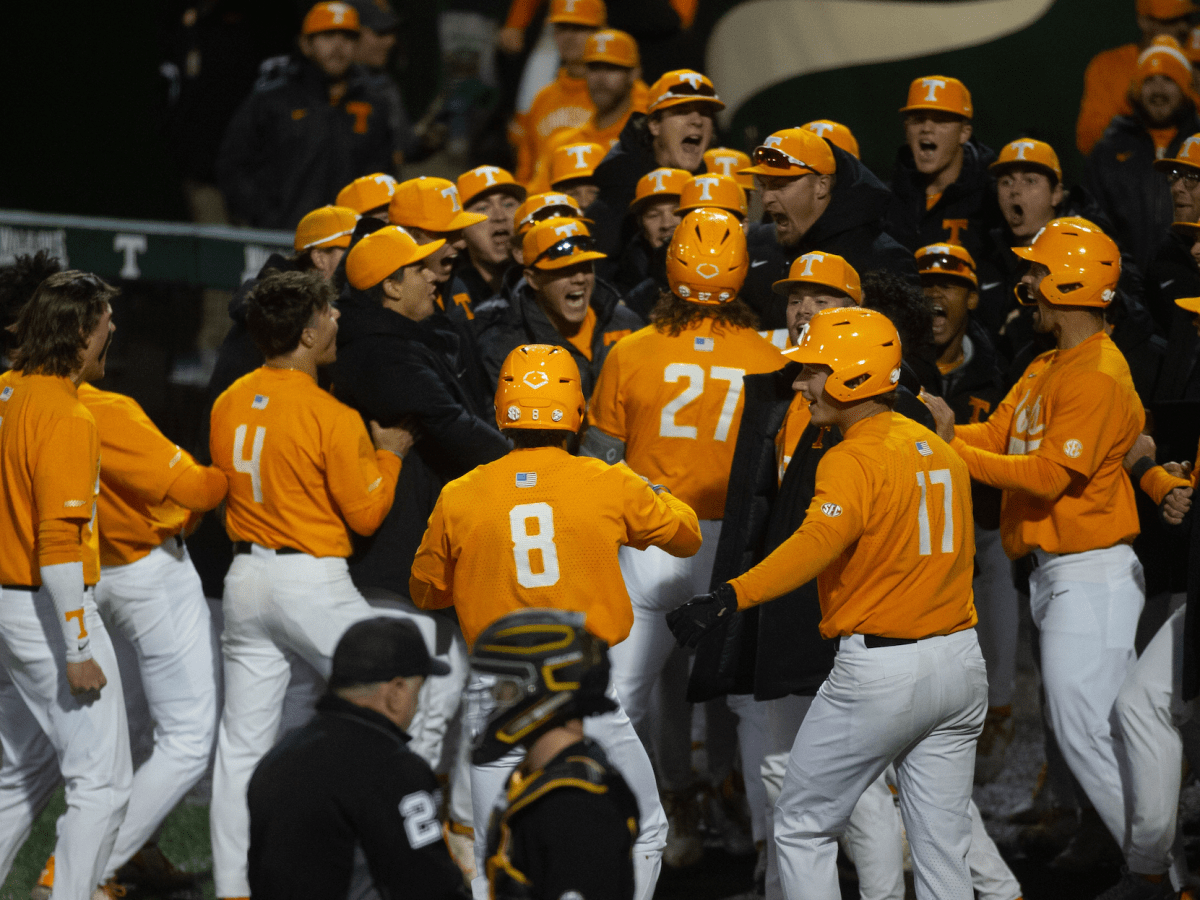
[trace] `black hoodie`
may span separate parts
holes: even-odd
[[[791,262],[799,256],[812,251],[824,251],[842,256],[855,268],[861,278],[869,272],[881,270],[895,273],[917,284],[919,280],[912,253],[883,228],[882,217],[893,200],[890,190],[856,158],[831,144],[837,167],[837,178],[828,207],[796,245],[785,247],[777,243],[775,223],[753,225],[748,234],[750,268],[740,296],[760,316],[760,327],[768,330],[786,327],[786,297],[773,293],[772,283],[787,277]]]

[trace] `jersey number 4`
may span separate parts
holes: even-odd
[[[701,396],[704,390],[706,377],[705,370],[700,365],[689,363],[671,363],[664,369],[664,382],[677,383],[685,378],[688,384],[682,392],[665,405],[661,413],[659,436],[693,439],[699,438],[697,426],[676,424],[675,417],[680,410]],[[709,369],[709,378],[729,383],[714,433],[714,440],[723,442],[727,439],[743,387],[744,369],[714,366]]]
[[[950,469],[940,469],[928,472],[928,485],[939,484],[943,486],[943,523],[940,547],[941,553],[950,553],[954,551],[953,493]],[[925,472],[917,471],[916,478],[921,490],[921,497],[918,514],[919,555],[928,555],[932,554],[930,519],[927,504],[927,480]]]
[[[518,584],[527,588],[546,587],[556,584],[560,575],[557,550],[554,540],[553,509],[547,502],[516,505],[510,512],[510,527]]]

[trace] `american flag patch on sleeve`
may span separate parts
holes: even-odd
[[[712,352],[715,347],[714,338],[698,336],[694,338],[694,350],[705,352]]]
[[[0,401],[7,401],[13,395],[13,390],[11,386],[6,386],[0,393]]]
[[[536,472],[518,472],[515,476],[515,483],[517,487],[524,488],[535,486],[537,481],[537,476]]]
[[[922,440],[915,443],[916,448],[920,455],[925,456],[931,456],[933,452],[927,441]]]
[[[252,403],[252,408],[254,409],[261,410],[266,408],[269,401],[269,397],[265,395],[256,395]]]

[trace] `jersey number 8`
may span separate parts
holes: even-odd
[[[557,550],[554,540],[553,509],[547,502],[516,505],[510,512],[510,527],[518,584],[525,588],[547,587],[556,584],[560,576]],[[536,523],[536,532],[530,533],[530,523]]]

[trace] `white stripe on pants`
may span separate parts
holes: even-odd
[[[1119,690],[1136,662],[1134,639],[1145,596],[1142,569],[1131,547],[1120,545],[1106,549],[1060,555],[1034,551],[1039,563],[1030,576],[1032,617],[1040,632],[1042,676],[1050,722],[1066,763],[1119,846],[1126,843],[1126,815],[1123,785],[1124,747],[1113,709]]]
[[[210,815],[215,891],[218,897],[249,896],[248,872],[249,816],[246,793],[255,766],[276,740],[291,672],[289,657],[299,656],[324,679],[329,677],[333,651],[344,632],[355,622],[377,615],[351,582],[345,558],[316,558],[303,554],[280,554],[252,545],[250,554],[236,554],[225,581],[223,649],[225,683],[224,707],[219,728]]]
[[[61,779],[66,782],[66,812],[58,819],[54,897],[87,898],[100,882],[128,803],[132,776],[126,718],[119,669],[106,628],[97,611],[91,589],[84,592],[84,620],[94,658],[108,680],[98,699],[85,704],[71,696],[65,675],[65,646],[56,610],[48,591],[0,591],[0,664],[6,674],[0,687],[0,881],[6,878],[14,858]]]
[[[635,900],[649,900],[653,897],[661,865],[662,852],[666,845],[668,825],[648,755],[610,685],[607,696],[619,705],[616,711],[583,719],[585,735],[600,744],[612,764],[623,777],[636,798],[640,812],[639,835],[632,849],[634,860]],[[475,849],[478,875],[471,884],[475,900],[488,900],[485,860],[487,845],[487,829],[491,813],[509,776],[525,755],[521,749],[487,765],[472,765],[470,775],[474,813]]]
[[[932,637],[910,645],[868,649],[860,635],[842,639],[831,673],[821,687],[800,728],[788,762],[783,789],[775,810],[775,831],[783,891],[788,900],[840,900],[836,868],[837,836],[844,831],[858,798],[894,761],[902,815],[912,852],[915,885],[919,900],[973,900],[967,856],[971,841],[970,802],[976,741],[986,712],[986,669],[972,628],[948,636]]]
[[[176,804],[205,773],[215,738],[217,722],[212,623],[200,580],[184,547],[173,539],[131,564],[104,568],[96,593],[96,603],[117,644],[133,650],[135,667],[130,679],[140,678],[150,720],[144,720],[140,712],[127,712],[131,723],[142,721],[153,728],[153,749],[149,758],[138,768],[134,776],[129,805],[104,875],[106,881],[150,839]]]

